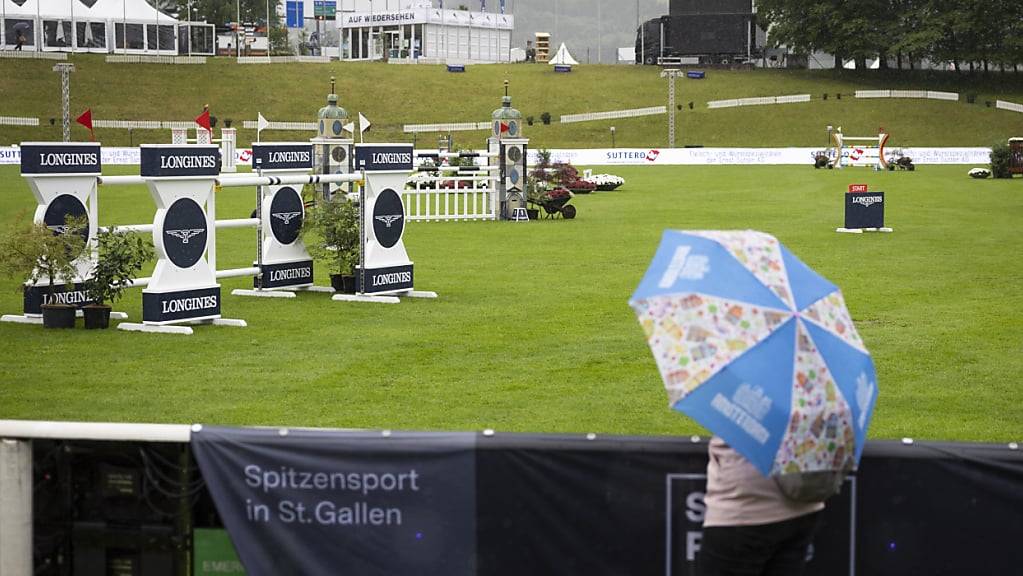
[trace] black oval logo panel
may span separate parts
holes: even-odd
[[[163,244],[168,257],[173,264],[181,268],[189,268],[198,262],[202,257],[205,251],[207,243],[207,228],[206,215],[200,205],[190,198],[183,198],[174,202],[167,211],[163,223]]]
[[[517,147],[509,147],[507,150],[507,155],[508,159],[515,163],[519,163],[522,158],[522,152],[521,148]]]
[[[303,221],[303,204],[300,194],[292,187],[283,187],[277,191],[273,198],[270,209],[270,225],[272,233],[280,244],[289,245],[295,242],[299,235]]]
[[[67,194],[60,194],[53,199],[47,207],[43,218],[45,226],[57,236],[68,231],[66,222],[68,217],[79,218],[84,218],[85,226],[77,232],[87,241],[89,232],[87,208],[77,197]]]
[[[391,248],[401,239],[404,225],[404,214],[403,205],[400,197],[393,189],[387,188],[380,193],[374,206],[373,221],[374,233],[378,242],[385,248]]]
[[[336,146],[331,151],[331,156],[333,160],[337,163],[344,163],[347,159],[347,152],[344,146]]]

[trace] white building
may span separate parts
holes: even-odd
[[[456,2],[449,1],[444,9],[440,8],[440,1],[435,8],[429,1],[400,1],[386,2],[379,0],[375,2],[344,2],[340,4],[335,21],[340,39],[340,58],[344,60],[422,59],[441,62],[478,63],[509,62],[511,57],[511,37],[514,27],[514,18],[511,14],[447,9]],[[492,8],[500,10],[504,3],[499,0],[491,0]],[[466,4],[477,4],[476,0],[462,0]]]

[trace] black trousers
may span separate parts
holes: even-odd
[[[781,522],[757,526],[704,527],[698,558],[698,573],[702,576],[800,576],[804,571],[808,547],[818,526],[821,513],[817,512]]]

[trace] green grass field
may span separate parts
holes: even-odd
[[[323,295],[303,294],[293,301],[237,298],[228,293],[249,280],[224,281],[224,316],[247,319],[249,328],[200,327],[192,337],[131,334],[115,331],[52,331],[33,326],[0,324],[0,418],[453,430],[493,429],[553,433],[684,434],[701,432],[697,424],[670,410],[656,368],[627,300],[644,272],[664,229],[758,229],[775,234],[808,264],[842,287],[857,325],[876,361],[881,392],[870,436],[980,441],[1019,440],[1023,433],[1023,236],[1023,181],[968,180],[964,167],[921,167],[917,172],[815,171],[808,167],[634,167],[613,170],[628,180],[622,190],[575,197],[576,220],[520,223],[410,223],[405,234],[419,289],[438,291],[440,300],[377,305],[332,302]],[[842,222],[842,193],[854,179],[887,192],[890,235],[844,235],[833,232]],[[155,209],[143,187],[103,189],[100,200],[102,224],[149,221]],[[29,216],[33,201],[15,166],[0,168],[0,226]],[[248,266],[254,252],[253,230],[218,232],[220,268]],[[218,218],[247,217],[253,202],[252,189],[228,189],[218,195]],[[21,312],[16,279],[1,281],[0,312]],[[137,320],[141,312],[140,291],[132,291],[118,307]]]
[[[261,113],[270,120],[312,122],[329,89],[329,78],[336,75],[341,103],[353,115],[362,111],[373,123],[373,141],[412,141],[401,129],[406,124],[486,121],[500,104],[503,80],[509,79],[515,106],[536,122],[525,131],[535,144],[548,148],[610,147],[610,125],[616,125],[617,146],[646,148],[668,145],[665,115],[561,125],[557,121],[561,115],[666,105],[667,85],[656,66],[581,65],[570,74],[556,74],[545,64],[472,65],[466,74],[448,74],[442,65],[403,66],[380,63],[237,65],[232,58],[214,58],[200,66],[105,64],[101,55],[73,55],[77,71],[71,75],[71,109],[75,117],[88,106],[97,120],[192,121],[207,103],[221,122],[231,118],[237,127]],[[987,107],[986,103],[1000,99],[1023,104],[1023,74],[966,75],[950,73],[769,70],[739,71],[709,70],[706,80],[679,80],[678,145],[731,146],[824,146],[827,125],[842,126],[847,135],[872,135],[883,125],[892,135],[891,146],[989,146],[1013,136],[1023,136],[1023,114]],[[0,60],[0,116],[28,116],[42,119],[40,127],[0,126],[0,144],[61,139],[60,76],[52,71],[52,60]],[[963,94],[960,102],[911,99],[857,100],[852,97],[857,89],[947,90]],[[711,100],[806,93],[814,96],[811,103],[712,110],[705,106]],[[169,130],[143,130],[97,129],[97,138],[108,146],[171,141]],[[480,147],[486,132],[455,133],[460,147]],[[309,138],[302,132],[264,131],[263,139],[282,141]],[[255,139],[255,130],[239,129],[240,145]],[[75,124],[72,131],[74,140],[88,139],[88,132]],[[435,146],[437,134],[422,134],[419,142]],[[539,121],[543,111],[551,114],[555,123],[545,126]],[[975,96],[975,104],[967,104],[967,95]]]

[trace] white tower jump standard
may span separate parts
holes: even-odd
[[[398,296],[437,298],[434,292],[421,292],[413,290],[413,263],[409,258],[403,243],[403,234],[405,227],[405,213],[401,192],[404,188],[409,172],[413,170],[414,148],[408,144],[356,144],[355,149],[355,169],[364,171],[365,179],[360,196],[360,236],[361,240],[360,263],[356,270],[356,294],[337,294],[332,299],[339,301],[398,303]]]
[[[152,276],[143,292],[143,324],[122,323],[117,326],[123,330],[153,332],[192,333],[190,328],[173,324],[205,322],[223,325],[245,326],[244,321],[221,321],[221,289],[216,280],[216,235],[214,186],[220,170],[220,155],[218,147],[213,145],[180,146],[172,145],[141,145],[141,174],[157,206],[152,232],[158,260]]]
[[[293,290],[312,290],[314,279],[313,260],[299,237],[305,216],[304,202],[301,193],[302,185],[276,183],[258,187],[257,209],[260,220],[256,265],[261,273],[253,278],[253,290],[232,290],[232,296],[295,297]],[[268,176],[272,182],[280,177],[308,176],[313,167],[313,145],[309,143],[253,143],[253,164],[262,176]],[[321,291],[334,292],[329,287],[322,287]]]
[[[95,256],[94,252],[97,229],[97,178],[101,172],[100,143],[21,143],[21,174],[28,182],[37,202],[33,222],[45,225],[56,234],[66,233],[65,224],[67,217],[87,218],[86,240],[92,252],[76,261],[78,273],[74,286],[66,287],[64,283],[56,282],[51,301],[81,307],[89,303],[82,284],[91,272]],[[41,323],[41,305],[51,303],[48,284],[24,285],[23,315],[4,315],[1,321],[21,323]]]

